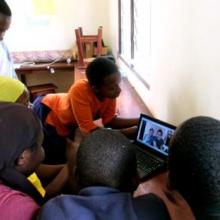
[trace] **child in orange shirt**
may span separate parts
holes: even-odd
[[[79,127],[81,132],[85,135],[100,127],[93,122],[97,119],[101,119],[103,126],[121,130],[125,135],[129,136],[134,133],[135,128],[128,129],[138,124],[138,118],[126,119],[117,117],[116,112],[116,99],[119,95],[121,91],[119,84],[121,79],[120,73],[116,65],[111,61],[109,59],[100,57],[95,59],[94,61],[90,63],[86,70],[86,75],[87,79],[80,80],[73,84],[67,93],[49,94],[43,97],[38,97],[34,103],[34,110],[40,118],[43,123],[45,136],[43,145],[45,149],[46,157],[46,162],[51,163],[61,163],[65,154],[65,149],[66,137],[73,136],[75,128]]]

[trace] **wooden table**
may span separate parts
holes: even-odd
[[[15,68],[16,73],[19,74],[20,74],[21,80],[26,86],[26,74],[30,74],[34,72],[37,74],[38,73],[37,71],[41,72],[44,71],[52,72],[58,70],[73,70],[74,72],[75,67],[75,63],[71,62],[73,63],[59,62],[61,63],[52,63],[54,64],[46,63],[39,63],[31,65],[24,65],[16,67]]]
[[[134,195],[135,197],[141,195],[149,193],[153,193],[160,197],[163,200],[166,205],[172,220],[195,220],[195,219],[189,206],[180,194],[176,191],[172,191],[168,189],[168,174],[167,172],[158,175],[140,184],[138,188],[135,192]]]

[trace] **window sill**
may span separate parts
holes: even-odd
[[[149,82],[148,84],[144,78],[143,80],[143,77],[136,71],[135,70],[133,65],[128,63],[126,60],[127,59],[124,59],[122,55],[118,54],[118,57],[129,69],[138,79],[139,80],[140,80],[142,84],[143,82],[144,87],[145,85],[146,87],[149,91],[150,87]]]

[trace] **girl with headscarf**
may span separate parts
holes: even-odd
[[[27,108],[19,104],[14,104],[7,102],[0,102],[0,169],[0,219],[20,219],[24,220],[33,219],[39,209],[39,205],[43,204],[43,198],[33,185],[25,178],[36,170],[44,158],[44,152],[42,146],[43,135],[40,122],[33,112]]]
[[[68,171],[67,166],[61,165],[47,165],[41,164],[37,170],[36,169],[36,173],[34,173],[28,177],[29,181],[34,185],[43,197],[45,196],[46,198],[47,199],[52,197],[60,193],[63,187],[66,183],[68,178]],[[28,107],[30,107],[29,97],[29,93],[26,87],[23,83],[18,80],[8,77],[4,76],[0,76],[0,101],[4,101],[16,103],[19,103]],[[42,180],[46,186],[44,190],[44,188],[41,183]],[[39,175],[40,179],[38,177]]]
[[[28,106],[29,104],[29,93],[26,87],[23,83],[18,80],[14,79],[10,77],[4,76],[0,76],[0,101],[2,101],[18,103]]]

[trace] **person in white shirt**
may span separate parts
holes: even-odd
[[[17,76],[13,66],[13,63],[8,49],[6,45],[3,40],[5,33],[8,29],[10,25],[11,21],[11,11],[7,3],[3,0],[1,0],[0,3],[0,75],[8,76],[17,79]]]

